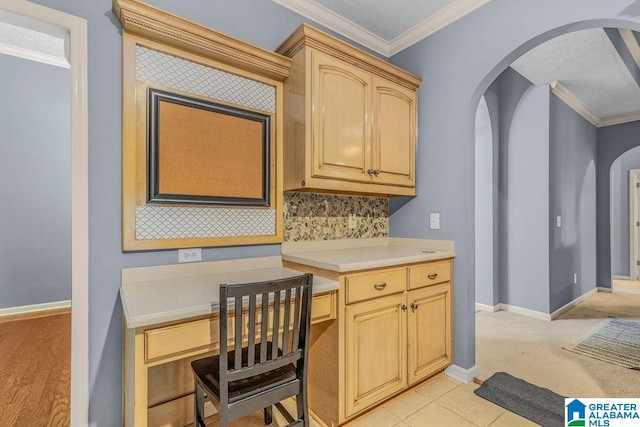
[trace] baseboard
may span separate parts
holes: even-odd
[[[505,311],[530,317],[542,320],[551,320],[549,314],[541,312],[520,307],[501,303],[498,306],[498,310]]]
[[[479,368],[475,365],[470,368],[466,369],[461,367],[457,365],[452,365],[444,370],[445,375],[466,384],[471,382],[479,375]]]
[[[595,289],[597,289],[597,292],[613,293],[613,289],[611,287],[607,287],[599,286]]]
[[[71,311],[71,300],[64,301],[61,301],[15,307],[0,309],[0,321],[6,321],[25,320],[30,318],[34,318],[65,313]]]
[[[550,321],[574,307],[588,297],[598,292],[599,292],[599,288],[593,288],[593,289],[580,296],[567,304],[552,312],[550,316]]]
[[[480,311],[495,312],[499,310],[499,304],[494,306],[487,305],[478,303],[476,303],[475,306],[476,311]]]

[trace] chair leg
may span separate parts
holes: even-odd
[[[306,390],[304,390],[296,396],[297,410],[298,420],[302,420],[305,427],[307,427],[310,425],[309,420],[309,416],[307,396]]]
[[[195,391],[194,408],[194,427],[206,427],[204,420],[204,403],[205,401],[204,392],[196,379],[194,386]]]
[[[265,425],[269,425],[272,424],[273,418],[273,406],[271,405],[265,408],[264,409],[264,421]]]

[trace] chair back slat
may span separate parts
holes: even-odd
[[[285,292],[284,307],[283,334],[282,345],[283,356],[289,353],[290,344],[289,343],[289,329],[291,313],[291,289],[287,289]]]
[[[295,296],[294,319],[292,347],[293,350],[299,348],[300,322],[301,312],[301,305],[300,303],[302,295],[302,288],[295,288]]]
[[[279,344],[280,326],[280,308],[281,292],[275,292],[274,297],[273,307],[272,338],[272,351],[271,358],[272,360],[277,359],[279,355],[278,351],[280,343]]]
[[[234,351],[235,349],[234,368],[239,370],[242,366],[242,351],[241,353],[242,345],[242,297],[236,297],[234,307],[235,332],[234,337]]]
[[[254,294],[249,296],[248,321],[248,366],[250,367],[254,365],[255,361],[255,347],[256,325],[256,295]]]
[[[267,359],[267,348],[268,344],[267,340],[269,321],[268,323],[269,317],[268,313],[269,305],[269,293],[262,293],[261,306],[261,320],[260,343],[260,363],[265,363]]]
[[[228,366],[228,327],[227,329],[228,321],[228,309],[227,305],[228,303],[227,298],[222,298],[221,296],[219,307],[219,321],[220,329],[219,334],[220,342],[219,346],[220,350],[220,366]],[[220,295],[226,295],[227,291],[227,285],[223,283],[220,287]],[[222,372],[222,369],[220,372],[220,382],[226,381],[227,372]]]

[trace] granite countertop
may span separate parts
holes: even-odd
[[[283,243],[282,248],[282,259],[288,261],[337,272],[346,272],[385,267],[404,264],[451,258],[455,257],[453,242],[446,241],[419,239],[387,238],[379,238],[375,239],[341,240],[316,242],[301,242]]]
[[[133,328],[205,315],[217,312],[219,308],[219,284],[233,284],[272,280],[300,275],[300,271],[283,268],[281,258],[277,256],[238,260],[137,268],[123,269],[120,293],[127,328]],[[338,282],[320,277],[314,275],[313,288],[314,295],[331,291],[339,288]]]

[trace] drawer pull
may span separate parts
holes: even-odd
[[[387,284],[386,282],[382,282],[384,283],[374,284],[373,286],[376,290],[381,291],[387,286]]]
[[[428,274],[427,276],[430,280],[434,280],[437,276],[439,274],[435,273],[431,273],[433,274]]]

